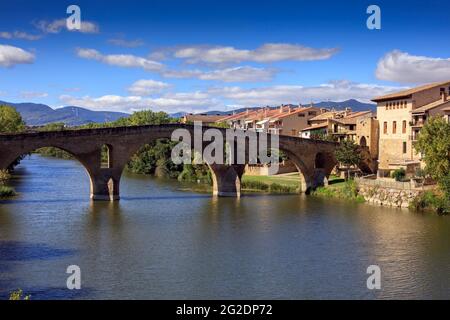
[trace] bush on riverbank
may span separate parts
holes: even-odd
[[[7,186],[0,186],[0,198],[6,198],[11,197],[15,195],[17,195],[16,194],[15,190],[11,187]]]
[[[358,194],[358,190],[356,182],[353,180],[350,180],[343,182],[324,187],[318,187],[316,190],[312,191],[312,194],[318,196],[328,198],[337,198],[360,202],[360,203],[365,202],[364,198]]]
[[[16,194],[15,190],[11,187],[7,186],[6,184],[11,177],[10,172],[9,174],[8,170],[0,170],[0,198],[5,198],[14,196]]]
[[[244,190],[253,191],[260,191],[272,193],[298,193],[299,191],[297,187],[291,185],[287,185],[276,183],[266,183],[261,181],[255,180],[242,180],[241,184],[241,188]]]
[[[419,211],[432,211],[436,212],[441,215],[450,214],[450,200],[445,194],[445,193],[436,190],[432,191],[427,191],[421,194],[412,201],[409,208]]]

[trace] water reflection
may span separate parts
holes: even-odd
[[[121,181],[121,202],[89,202],[89,188],[83,168],[75,162],[31,156],[19,168],[18,198],[0,203],[0,295],[19,287],[31,291],[34,299],[49,298],[236,298],[450,298],[450,259],[450,218],[413,213],[406,210],[397,210],[296,195],[273,195],[255,194],[243,195],[240,199],[211,197],[208,193],[193,192],[177,182],[126,174]],[[69,264],[79,264],[83,273],[83,292],[75,294],[65,289],[66,269]],[[378,264],[382,271],[382,290],[373,292],[366,289],[367,265]]]

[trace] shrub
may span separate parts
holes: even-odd
[[[450,214],[450,199],[444,194],[439,194],[433,191],[427,191],[414,198],[410,205],[410,208],[421,211],[422,210],[432,210],[440,214]]]
[[[10,293],[9,300],[30,300],[30,295],[23,295],[23,291],[20,289],[17,290]]]
[[[1,171],[0,169],[0,186],[2,186],[6,184],[6,183],[11,177],[10,173],[6,170],[2,169]]]
[[[400,168],[393,171],[391,176],[397,181],[403,181],[406,175],[406,172],[404,168]]]
[[[276,183],[272,183],[270,186],[270,192],[279,193],[293,193],[297,191],[297,188],[293,186],[283,185]]]
[[[0,186],[0,198],[12,197],[12,196],[16,195],[16,193],[14,189],[10,187],[6,186]]]
[[[442,191],[448,200],[449,198],[450,200],[450,173],[440,179],[439,182],[439,186]]]
[[[265,182],[249,180],[250,181],[246,180],[241,182],[241,187],[244,189],[252,190],[256,190],[269,191],[270,187],[269,184],[263,183]]]

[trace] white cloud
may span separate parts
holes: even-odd
[[[125,112],[131,112],[146,109],[151,109],[155,111],[164,111],[169,113],[182,112],[203,112],[211,110],[230,110],[231,106],[240,107],[258,107],[266,105],[276,106],[285,103],[302,103],[307,104],[311,101],[315,102],[328,100],[335,101],[341,101],[353,98],[361,101],[368,102],[374,97],[395,91],[405,89],[405,87],[395,87],[358,83],[342,80],[314,86],[307,87],[299,85],[286,85],[252,88],[248,89],[239,87],[212,88],[206,91],[170,93],[165,93],[156,97],[146,98],[136,95],[125,96],[115,95],[106,95],[98,97],[92,97],[88,96],[78,97],[67,95],[60,96],[60,100],[67,105],[76,105],[96,110],[109,110]]]
[[[175,49],[174,56],[177,58],[186,59],[187,62],[192,64],[201,62],[206,63],[238,63],[244,61],[250,61],[263,63],[287,60],[296,61],[304,61],[329,59],[340,50],[337,48],[326,48],[320,49],[312,48],[296,44],[280,43],[267,43],[253,50],[239,49],[229,46],[219,46],[215,47],[207,46],[191,46]]]
[[[69,31],[85,33],[99,33],[99,27],[96,23],[88,21],[82,20],[81,22],[81,26],[79,30],[74,29],[72,30],[67,30],[66,19],[63,18],[61,19],[54,20],[50,22],[45,20],[41,20],[35,23],[35,26],[40,30],[45,33],[50,33],[54,34],[59,33],[64,29]]]
[[[42,35],[29,34],[29,33],[19,31],[15,31],[13,32],[0,32],[0,38],[9,39],[20,39],[33,41],[42,38]]]
[[[169,113],[182,112],[198,112],[213,109],[223,105],[220,101],[211,97],[208,93],[200,92],[190,92],[184,93],[165,94],[156,98],[145,98],[138,96],[105,95],[100,97],[95,97],[85,96],[80,98],[67,95],[60,96],[60,100],[67,105],[74,105],[86,107],[93,110],[105,110],[125,112],[130,112],[148,109],[155,111],[164,111]]]
[[[78,48],[77,51],[77,55],[82,58],[88,59],[95,60],[108,64],[123,67],[135,67],[142,68],[148,71],[159,71],[164,67],[161,63],[144,58],[132,55],[126,54],[120,54],[102,55],[99,51],[92,49],[88,49]]]
[[[376,75],[378,79],[398,82],[403,83],[420,83],[440,81],[450,80],[450,58],[435,58],[423,56],[415,56],[408,53],[397,50],[395,50],[386,54],[378,63],[376,71]]]
[[[123,67],[134,67],[141,68],[147,71],[157,72],[167,78],[196,78],[202,80],[214,80],[226,82],[255,82],[272,80],[276,70],[246,66],[206,71],[197,69],[193,70],[173,70],[169,69],[162,63],[138,56],[127,54],[113,54],[105,55],[94,49],[82,48],[78,48],[76,52],[79,57],[87,59],[99,61],[108,64]]]
[[[7,67],[11,67],[17,64],[28,64],[33,63],[35,58],[34,54],[33,54],[22,49],[17,47],[6,45],[0,45],[0,66]]]
[[[192,70],[180,70],[182,71],[171,70],[165,71],[161,74],[165,77],[182,78],[195,78],[203,80],[213,80],[227,82],[253,82],[268,81],[272,79],[276,70],[260,68],[256,68],[248,66],[240,66],[231,68],[219,69],[210,71]]]
[[[299,85],[282,85],[266,87],[250,88],[249,89],[237,87],[214,88],[209,90],[210,94],[215,94],[232,101],[236,104],[248,106],[277,105],[284,103],[305,103],[331,100],[332,101],[343,101],[349,99],[356,99],[365,102],[369,102],[371,98],[405,88],[394,87],[371,84],[354,83],[349,81],[342,80],[340,81],[335,81],[320,85],[307,87]]]
[[[49,94],[44,92],[26,91],[22,91],[19,96],[22,98],[28,99],[43,98],[47,97],[48,95]]]
[[[128,89],[129,92],[134,95],[139,96],[146,96],[151,94],[158,93],[170,87],[170,84],[163,82],[152,80],[148,80],[142,79],[133,83]]]
[[[108,42],[109,43],[117,46],[124,47],[132,48],[141,46],[145,43],[143,41],[138,39],[134,40],[127,40],[120,38],[112,38],[114,39],[109,39]]]

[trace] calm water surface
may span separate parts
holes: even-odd
[[[194,299],[233,298],[243,299],[380,298],[450,298],[450,218],[359,204],[352,204],[296,195],[249,195],[239,198],[214,198],[205,193],[195,193],[176,182],[125,174],[121,182],[121,201],[116,203],[101,202],[91,203],[89,199],[89,180],[83,168],[75,161],[46,158],[34,155],[23,161],[16,171],[15,188],[21,194],[13,200],[0,201],[0,298],[6,298],[9,291],[19,288],[32,295],[32,299],[65,298],[88,299],[105,299],[114,298],[135,299],[190,298]],[[82,272],[82,290],[66,290],[66,267],[73,264],[79,265]],[[382,290],[371,291],[366,288],[367,267],[373,264],[379,265],[382,271]]]

